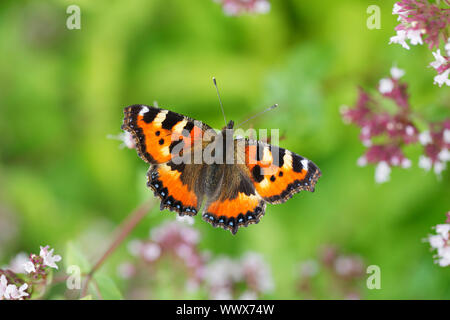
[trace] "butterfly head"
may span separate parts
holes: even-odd
[[[234,134],[234,129],[233,131],[234,125],[234,121],[230,120],[225,127],[222,128],[222,134],[224,137],[227,136],[233,136]]]
[[[234,125],[234,121],[232,120],[230,120],[224,129],[233,129]]]

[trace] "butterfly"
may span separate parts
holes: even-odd
[[[201,217],[215,227],[221,227],[235,234],[240,227],[258,223],[265,213],[266,203],[273,204],[283,203],[302,190],[314,191],[316,182],[321,175],[319,168],[311,161],[288,150],[256,140],[234,136],[234,124],[232,120],[219,132],[214,131],[211,127],[201,122],[171,111],[147,105],[132,105],[124,108],[124,120],[121,128],[131,134],[139,156],[150,165],[147,175],[147,184],[161,201],[160,210],[168,209],[182,215],[195,216],[204,204]],[[204,152],[212,148],[211,154],[215,159],[226,160],[228,156],[233,155],[234,162],[180,161],[180,159],[191,160],[195,157],[196,151]],[[231,141],[215,149],[219,141]]]

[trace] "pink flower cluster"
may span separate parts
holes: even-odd
[[[339,295],[343,296],[347,299],[359,299],[361,295],[359,285],[365,274],[365,266],[361,257],[357,255],[347,255],[343,254],[334,246],[326,246],[321,249],[319,260],[313,259],[304,261],[299,265],[298,272],[299,273],[298,288],[301,294],[313,299],[321,298],[317,294],[317,289],[318,285],[315,280],[321,273],[330,278],[328,282],[333,289],[326,291],[334,291],[337,289]]]
[[[419,166],[428,172],[434,165],[434,172],[438,175],[440,175],[442,171],[446,169],[447,163],[450,159],[450,119],[445,120],[445,121],[437,123],[431,123],[429,126],[429,130],[423,131],[419,136],[419,141],[424,147],[424,155],[421,155],[419,159]]]
[[[256,300],[260,295],[272,292],[274,286],[270,268],[264,260],[262,256],[256,253],[247,253],[239,259],[231,259],[227,257],[221,257],[214,260],[207,265],[205,281],[211,298],[218,300],[240,299],[243,300]]]
[[[30,296],[35,286],[43,287],[46,284],[39,280],[45,280],[49,273],[49,268],[59,269],[55,262],[61,261],[61,256],[53,254],[54,249],[50,249],[50,246],[41,247],[39,256],[32,253],[27,259],[26,255],[21,253],[14,258],[10,266],[5,270],[0,269],[0,300],[4,299],[11,300],[22,300]]]
[[[449,73],[450,75],[450,39],[448,33],[448,28],[450,24],[450,9],[446,8],[442,8],[437,4],[431,3],[427,0],[402,0],[394,4],[393,14],[398,16],[400,23],[395,29],[397,34],[390,39],[390,43],[397,43],[409,51],[410,47],[406,40],[412,45],[427,43],[430,50],[437,49],[433,54],[436,60],[429,65],[436,70],[438,74],[434,79],[434,83],[440,86],[445,85],[450,86]],[[441,55],[441,51],[439,47],[442,39],[445,44],[444,55]]]
[[[262,14],[266,13],[270,11],[270,2],[267,0],[214,0],[217,2],[221,3],[224,13],[231,16],[237,16],[247,12],[257,14]]]
[[[231,299],[235,298],[246,299],[257,299],[261,294],[269,292],[273,286],[270,268],[264,261],[260,255],[253,253],[247,253],[240,259],[235,260],[227,257],[220,257],[216,259],[211,259],[211,255],[198,247],[200,239],[198,231],[191,227],[192,221],[182,218],[175,222],[167,222],[151,230],[151,236],[149,240],[135,240],[129,243],[129,251],[138,259],[137,263],[126,262],[120,265],[118,271],[121,276],[128,279],[135,279],[140,276],[148,278],[148,270],[153,275],[157,274],[159,266],[168,266],[160,263],[164,259],[169,260],[171,265],[180,268],[186,276],[185,287],[189,292],[196,291],[201,288],[203,292],[208,292],[210,299]],[[144,266],[142,269],[142,261]]]
[[[434,235],[430,235],[427,239],[432,249],[437,251],[437,254],[435,255],[436,261],[441,267],[445,267],[450,266],[450,235],[449,237],[450,231],[450,211],[447,214],[447,219],[445,224],[439,224],[434,227],[436,234]]]
[[[16,274],[11,271],[7,270],[0,270],[0,300],[23,300],[30,295],[27,291],[28,287],[28,284],[23,282]]]
[[[369,95],[369,94],[360,87],[358,100],[354,108],[351,109],[345,106],[341,108],[341,112],[344,122],[349,123],[353,123],[361,128],[360,138],[364,146],[368,148],[364,156],[358,159],[358,166],[364,166],[367,164],[377,164],[375,176],[376,182],[381,183],[385,182],[389,180],[391,166],[399,166],[406,168],[411,167],[411,161],[405,157],[401,148],[405,144],[416,142],[418,138],[418,131],[410,119],[410,108],[408,102],[407,88],[406,84],[399,81],[404,72],[394,66],[391,70],[391,77],[387,78],[381,79],[378,88],[379,93],[385,98],[394,101],[397,107],[395,113],[390,113],[381,107],[380,103]],[[385,138],[380,143],[380,138]],[[377,139],[376,143],[373,141]]]
[[[155,266],[161,260],[168,257],[176,263],[184,268],[188,277],[188,281],[189,285],[198,285],[201,281],[205,257],[202,255],[197,247],[199,240],[199,235],[197,230],[186,225],[176,222],[167,222],[151,231],[151,238],[143,241],[137,240],[132,241],[129,245],[129,249],[132,254],[148,264]],[[128,269],[129,276],[123,273],[126,278],[134,274],[129,267]]]
[[[127,130],[126,132],[120,133],[116,135],[110,135],[112,134],[107,135],[107,138],[110,139],[117,140],[122,142],[119,147],[122,149],[122,148],[135,149],[136,147],[135,141],[134,140],[131,134]]]
[[[61,256],[53,254],[54,249],[50,249],[48,245],[44,247],[40,246],[40,252],[39,256],[35,255],[36,254],[31,254],[29,260],[24,263],[23,265],[25,272],[30,274],[34,279],[42,278],[45,279],[48,273],[48,267],[58,269],[56,262],[58,262],[61,260]]]
[[[402,148],[407,145],[416,143],[420,141],[424,146],[424,154],[419,161],[419,166],[428,171],[434,163],[436,174],[440,175],[446,167],[446,162],[450,160],[449,153],[449,130],[450,120],[446,120],[441,123],[429,124],[431,130],[420,133],[414,121],[414,117],[408,101],[407,84],[399,80],[404,75],[404,71],[394,66],[391,70],[391,76],[380,80],[377,90],[381,99],[377,99],[361,88],[356,105],[352,109],[344,105],[341,109],[341,114],[345,123],[353,123],[361,128],[360,138],[363,144],[367,149],[365,154],[356,161],[360,167],[369,164],[376,164],[375,179],[376,183],[383,183],[389,181],[390,177],[391,167],[398,167],[407,168],[411,167],[411,160],[404,155]],[[381,104],[386,100],[394,101],[395,110],[390,112]]]

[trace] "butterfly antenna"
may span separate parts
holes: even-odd
[[[271,110],[279,106],[277,105],[279,104],[275,104],[266,109],[260,112],[253,116],[242,122],[235,126],[238,127],[243,124],[263,114],[266,112]]]
[[[225,123],[226,126],[227,124],[227,123],[224,111],[222,102],[219,91],[215,77],[213,77],[213,82],[216,89],[220,105],[224,119]]]

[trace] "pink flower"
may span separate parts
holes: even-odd
[[[126,132],[115,135],[107,135],[108,140],[109,139],[118,140],[122,142],[122,143],[120,146],[120,148],[124,148],[125,147],[129,149],[135,149],[136,147],[135,141],[134,140],[132,136],[129,132]]]
[[[391,93],[394,88],[394,82],[389,78],[384,78],[380,80],[379,89],[380,93],[384,94]]]
[[[29,256],[25,253],[23,252],[21,252],[12,258],[7,268],[15,273],[25,273],[24,264],[25,263],[29,260]]]
[[[446,55],[449,56],[450,56],[450,37],[449,37],[446,44],[445,45]]]
[[[49,250],[50,247],[48,245],[44,247],[40,246],[40,257],[44,258],[43,259],[44,265],[53,268],[58,269],[58,267],[55,262],[59,262],[61,260],[61,256],[57,255],[53,255],[53,253],[54,249]]]
[[[328,285],[327,289],[340,294],[347,299],[360,299],[361,295],[360,291],[361,285],[358,281],[363,281],[366,268],[362,258],[358,255],[354,254],[348,255],[341,254],[339,249],[334,246],[328,245],[321,249],[321,258],[316,260],[312,259],[304,261],[300,264],[300,268],[297,272],[299,277],[297,285],[299,291],[309,299],[315,299],[320,298],[321,294],[324,290],[323,285]],[[324,275],[319,278],[326,277],[327,281],[322,283],[316,275]]]
[[[450,69],[448,69],[440,74],[439,74],[434,77],[434,84],[436,84],[440,87],[444,84],[448,86],[450,86],[449,73],[450,75]]]
[[[26,283],[22,284],[19,289],[15,284],[8,284],[7,278],[3,273],[0,278],[0,300],[6,299],[7,300],[22,300],[24,296],[25,297],[30,295],[26,291],[27,287],[28,289],[28,284]]]
[[[24,271],[27,273],[31,273],[36,272],[36,269],[32,261],[28,261],[23,264]]]
[[[432,53],[435,59],[435,61],[430,63],[430,66],[437,70],[447,63],[447,59],[441,55],[440,50],[439,48],[437,51]]]
[[[126,262],[121,264],[120,264],[117,269],[117,272],[120,277],[124,279],[128,279],[132,277],[136,274],[136,269],[132,263]]]
[[[214,0],[217,2],[221,3],[223,8],[224,14],[232,16],[237,16],[247,12],[249,13],[262,14],[266,13],[270,11],[270,2],[267,0]]]
[[[10,300],[22,300],[23,297],[29,296],[29,294],[25,291],[28,287],[28,284],[24,283],[20,288],[17,288],[17,286],[12,284],[8,285],[8,286],[4,294],[5,299]]]
[[[445,120],[444,122],[430,123],[430,129],[423,132],[419,135],[419,140],[424,147],[424,151],[425,155],[421,156],[419,160],[419,166],[428,172],[434,165],[434,172],[439,176],[442,171],[446,169],[447,163],[450,159],[449,148],[450,150],[450,142],[447,136],[450,131],[450,120]]]
[[[161,249],[159,245],[155,243],[146,243],[148,244],[144,244],[142,248],[142,255],[145,260],[150,262],[155,260],[158,259],[161,253]]]
[[[432,249],[438,251],[434,258],[437,258],[436,262],[442,267],[450,266],[450,241],[449,237],[450,229],[450,210],[447,214],[448,218],[446,224],[440,224],[436,225],[434,229],[435,229],[436,233],[435,235],[429,235],[426,241],[429,242]]]
[[[271,270],[269,265],[264,261],[263,257],[259,254],[251,252],[247,252],[241,259],[241,264],[244,278],[245,278],[247,283],[253,292],[268,293],[273,291],[274,287]]]
[[[186,287],[193,288],[197,286],[203,279],[203,274],[205,259],[198,249],[198,244],[200,237],[198,231],[183,222],[171,221],[152,229],[150,233],[150,239],[142,240],[135,240],[129,243],[128,248],[131,254],[140,259],[147,266],[153,270],[157,270],[160,263],[163,259],[170,258],[172,262],[186,272],[187,277],[186,282]],[[121,269],[120,273],[128,276],[126,271],[131,269],[128,264],[127,270]],[[136,267],[131,275],[139,274]]]
[[[404,76],[405,72],[404,70],[397,68],[399,67],[393,66],[390,71],[391,75],[393,79],[398,80],[402,77]]]
[[[402,45],[402,47],[408,50],[410,49],[409,45],[406,43],[407,37],[407,32],[404,30],[398,30],[396,35],[390,38],[390,40],[389,44],[396,43]]]
[[[426,0],[402,0],[394,4],[393,14],[399,16],[398,19],[401,23],[395,28],[397,31],[397,36],[403,40],[409,39],[412,45],[421,44],[425,41],[429,45],[430,49],[434,47],[438,47],[439,39],[441,34],[445,34],[447,26],[450,24],[450,9],[440,9],[437,5]],[[392,41],[391,37],[391,42],[399,43],[402,41]]]
[[[381,184],[382,183],[389,181],[390,177],[391,169],[389,165],[384,161],[382,161],[378,163],[378,164],[375,171],[375,180],[376,182]]]
[[[419,167],[428,171],[434,167],[434,172],[439,176],[446,168],[446,164],[450,159],[450,120],[446,120],[440,123],[429,123],[430,128],[420,133],[414,123],[416,119],[411,111],[409,103],[409,96],[407,92],[407,84],[399,80],[404,75],[404,71],[394,66],[391,70],[391,77],[382,79],[379,83],[378,90],[382,99],[378,99],[359,88],[359,96],[354,108],[341,107],[340,112],[345,123],[351,123],[361,128],[359,137],[362,143],[368,149],[357,161],[357,165],[362,167],[371,164],[376,165],[375,176],[375,182],[382,183],[389,181],[392,167],[411,168],[412,161],[405,156],[402,149],[406,145],[420,142],[424,147],[424,154],[419,159]],[[395,104],[396,110],[390,112],[382,106],[383,99],[391,99]]]
[[[362,259],[358,256],[349,256],[341,255],[335,260],[334,265],[335,270],[338,275],[342,277],[350,278],[354,277],[358,277],[362,275],[364,271],[364,265]]]
[[[435,229],[437,234],[438,234],[444,238],[445,239],[449,239],[450,225],[450,224],[438,224],[440,225],[436,225]]]
[[[450,86],[449,74],[450,72],[450,58],[447,56],[442,56],[439,48],[436,52],[432,52],[435,59],[436,60],[432,62],[431,61],[430,66],[434,68],[438,73],[439,74],[434,77],[434,83],[439,85],[440,87],[444,84]]]
[[[271,270],[269,266],[259,254],[249,252],[237,260],[226,257],[220,257],[209,263],[206,268],[205,275],[205,281],[210,293],[211,299],[231,299],[235,298],[244,299],[256,299],[262,294],[271,292],[274,287]],[[244,284],[245,290],[242,294],[232,297],[236,292]]]
[[[434,48],[439,49],[434,53],[435,61],[430,64],[438,73],[434,78],[434,83],[440,86],[445,85],[450,86],[449,74],[450,62],[449,64],[450,48],[450,42],[445,43],[446,56],[442,55],[439,48],[440,39],[444,39],[447,33],[447,29],[450,24],[450,9],[441,8],[437,5],[426,0],[402,0],[394,4],[393,14],[398,16],[400,23],[395,29],[397,34],[391,38],[389,43],[397,43],[401,45],[406,49],[410,49],[407,40],[413,45],[427,43],[430,50]]]
[[[4,297],[4,295],[8,286],[8,283],[5,275],[2,274],[0,278],[0,299],[1,301]]]

